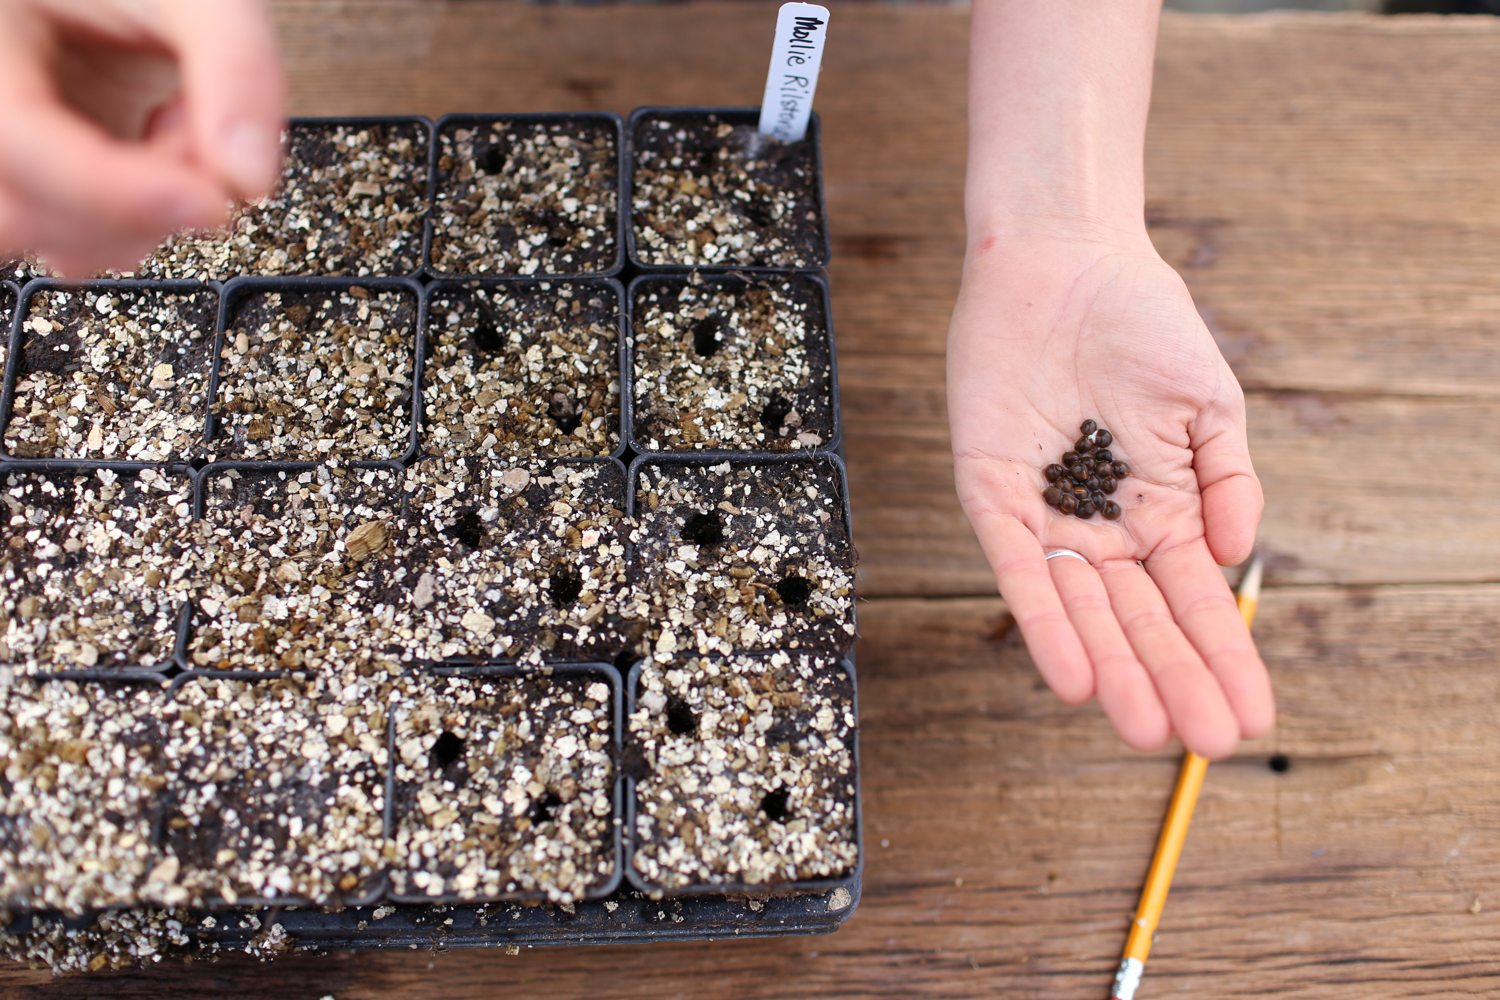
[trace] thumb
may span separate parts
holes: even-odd
[[[1206,542],[1219,565],[1235,565],[1250,557],[1264,505],[1263,491],[1253,468],[1249,453],[1243,397],[1236,383],[1232,401],[1216,404],[1202,414],[1190,429],[1190,445],[1194,453],[1193,465],[1201,497]]]
[[[244,200],[264,196],[274,187],[281,170],[280,136],[284,118],[285,88],[274,36],[265,6],[258,0],[169,0],[164,31],[178,58],[194,158],[221,178],[228,192]]]

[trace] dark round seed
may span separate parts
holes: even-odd
[[[1088,488],[1082,484],[1074,484],[1069,491],[1080,500],[1084,498],[1088,495]]]
[[[1087,480],[1089,473],[1087,466],[1081,462],[1077,462],[1071,466],[1068,470],[1069,475],[1075,480],[1081,483]]]
[[[1122,479],[1129,474],[1129,467],[1124,461],[1115,461],[1112,465],[1112,470],[1116,478]]]
[[[1061,464],[1066,467],[1071,466],[1079,461],[1079,456],[1076,452],[1071,451],[1063,453],[1061,457]]]
[[[1063,466],[1056,464],[1051,464],[1044,469],[1044,474],[1048,482],[1055,482],[1064,475],[1066,471]]]
[[[1113,439],[1111,433],[1107,430],[1101,429],[1095,434],[1094,441],[1095,446],[1099,448],[1106,448],[1111,444]]]
[[[1046,488],[1042,494],[1045,502],[1050,506],[1054,508],[1058,506],[1063,495],[1061,490],[1057,486],[1053,485]]]
[[[1093,442],[1088,437],[1081,437],[1075,442],[1074,449],[1081,454],[1088,454],[1093,452],[1095,447]]]
[[[1097,449],[1094,454],[1094,459],[1099,462],[1111,462],[1113,457],[1111,452],[1107,449]]]
[[[1105,494],[1111,494],[1115,492],[1118,486],[1117,480],[1112,476],[1105,476],[1100,478],[1099,483],[1099,490]]]
[[[1058,509],[1065,514],[1071,514],[1077,511],[1079,507],[1079,501],[1074,495],[1065,495],[1061,497]]]
[[[1102,514],[1105,519],[1110,520],[1115,520],[1119,519],[1122,513],[1122,509],[1119,504],[1113,501],[1106,501],[1102,508]]]
[[[1095,491],[1101,488],[1102,479],[1097,476],[1091,476],[1085,481],[1084,485],[1091,491]]]
[[[1080,430],[1083,435],[1092,435],[1098,428],[1097,422],[1091,419],[1087,419],[1080,425]]]
[[[1092,517],[1096,510],[1096,505],[1090,500],[1085,500],[1079,503],[1075,513],[1077,517],[1086,519]]]

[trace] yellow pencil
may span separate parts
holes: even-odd
[[[1193,752],[1186,752],[1172,797],[1111,992],[1111,1000],[1132,1000],[1140,984],[1153,939],[1157,930],[1209,762]],[[1248,628],[1253,621],[1258,604],[1262,576],[1262,561],[1258,555],[1249,565],[1241,580],[1237,593],[1237,605]]]

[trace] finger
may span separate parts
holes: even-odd
[[[179,58],[196,159],[226,182],[227,188],[244,200],[269,194],[281,172],[280,136],[284,120],[285,87],[274,36],[265,7],[259,0],[221,0],[212,4],[196,0],[177,0],[171,5],[166,32]]]
[[[1098,572],[1092,566],[1068,557],[1049,560],[1051,575],[1067,613],[1092,664],[1097,701],[1123,740],[1135,750],[1155,750],[1165,746],[1172,734],[1167,713],[1147,671],[1125,637]]]
[[[1210,551],[1220,565],[1236,565],[1250,557],[1264,504],[1262,488],[1252,466],[1248,446],[1243,400],[1237,396],[1228,413],[1208,415],[1191,429],[1190,444],[1194,453],[1193,463],[1201,497],[1206,538]]]
[[[1228,701],[1244,737],[1257,738],[1266,735],[1275,723],[1274,699],[1268,673],[1258,653],[1228,585],[1205,545],[1191,542],[1152,556],[1145,566],[1158,585],[1179,627],[1215,676]]]
[[[198,171],[146,146],[115,141],[59,104],[41,102],[13,108],[0,118],[0,178],[27,207],[42,214],[84,218],[106,242],[158,237],[167,232],[189,228],[211,228],[222,221],[226,207],[222,192]]]
[[[996,577],[999,588],[1021,632],[1038,671],[1054,693],[1065,702],[1077,705],[1087,701],[1093,693],[1094,680],[1088,656],[1065,612],[1035,535],[1013,516],[1001,512],[975,511],[969,516]]]
[[[1221,688],[1174,620],[1159,589],[1141,565],[1129,561],[1108,564],[1100,574],[1127,637],[1141,663],[1146,667],[1176,732],[1188,749],[1213,760],[1231,753],[1239,741],[1239,726]]]
[[[155,109],[147,120],[145,134],[146,139],[152,146],[177,159],[189,162],[192,158],[192,139],[186,104],[179,98]]]

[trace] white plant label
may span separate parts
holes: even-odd
[[[773,50],[761,110],[759,133],[781,142],[797,142],[805,137],[812,109],[829,19],[829,9],[818,4],[791,2],[782,5],[778,15]]]

